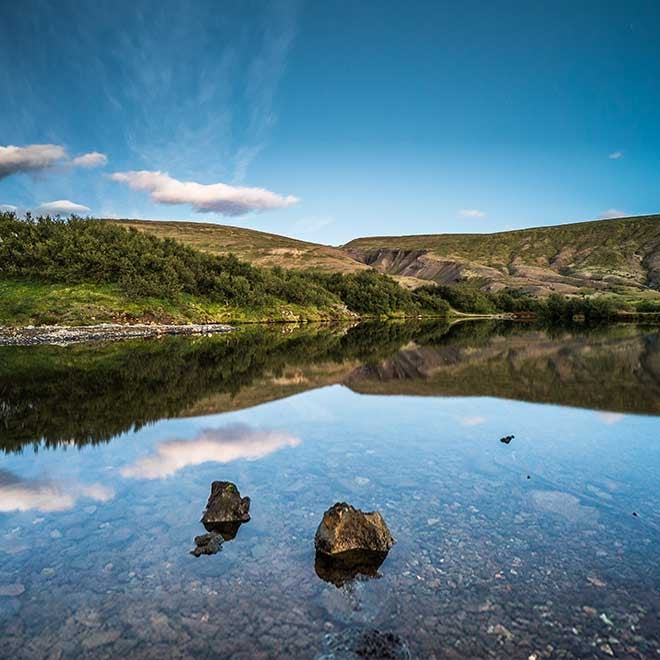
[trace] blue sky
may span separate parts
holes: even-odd
[[[288,2],[146,2],[141,0],[102,2],[24,0],[20,3],[0,2],[0,148],[0,203],[24,209],[65,200],[89,209],[92,215],[220,222],[280,233],[319,242],[340,243],[359,235],[491,231],[591,219],[606,215],[660,213],[660,4],[654,1],[588,2]]]

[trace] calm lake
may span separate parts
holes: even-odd
[[[545,328],[524,324],[486,322],[457,324],[369,324],[352,327],[248,328],[229,335],[196,338],[180,337],[63,347],[0,348],[0,656],[8,658],[193,658],[357,658],[365,635],[380,632],[386,658],[581,658],[604,657],[660,658],[660,331],[654,327]],[[325,510],[338,500],[382,513],[397,542],[376,572],[337,579],[315,563],[314,534]],[[215,555],[193,557],[194,537],[205,532],[200,520],[213,480],[232,480],[251,501],[250,517]]]

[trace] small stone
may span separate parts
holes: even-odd
[[[57,529],[50,532],[50,537],[53,539],[58,539],[62,537],[62,533],[58,530]]]
[[[223,542],[223,538],[221,534],[216,532],[211,532],[206,534],[195,537],[194,540],[196,547],[191,552],[192,556],[199,557],[202,555],[212,555],[217,553],[221,548]]]
[[[440,522],[440,519],[438,518],[431,518],[427,519],[427,525],[431,526],[435,525]]]
[[[614,656],[614,652],[612,648],[609,643],[605,643],[600,646],[601,650],[605,653],[610,656]]]
[[[14,597],[19,596],[25,592],[25,588],[23,584],[19,583],[0,585],[0,597]]]
[[[505,638],[509,640],[513,638],[513,634],[504,626],[499,624],[489,626],[487,630],[488,634],[492,634],[500,636]]]
[[[111,630],[107,631],[99,631],[92,634],[82,640],[81,645],[85,650],[92,650],[111,643],[117,640],[120,636],[120,632],[115,630]]]
[[[613,623],[608,617],[605,613],[601,613],[600,617],[599,618],[607,625],[611,627],[614,625]]]
[[[598,578],[590,576],[586,578],[592,585],[597,587],[600,588],[604,588],[608,585],[607,584]]]

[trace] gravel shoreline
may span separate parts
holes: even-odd
[[[38,326],[12,327],[0,326],[0,346],[22,346],[52,344],[60,345],[101,340],[119,340],[133,338],[142,338],[166,335],[199,335],[231,332],[234,328],[228,325],[220,324],[187,324],[137,325],[102,324],[90,326]]]

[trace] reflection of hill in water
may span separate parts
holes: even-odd
[[[41,441],[48,445],[72,442],[83,444],[106,441],[120,433],[162,418],[213,413],[244,408],[330,384],[343,384],[360,393],[453,396],[485,395],[630,413],[660,414],[660,333],[625,325],[605,329],[550,332],[517,324],[464,323],[451,327],[429,323],[401,324],[363,324],[352,328],[330,327],[247,329],[228,336],[197,338],[171,337],[92,346],[0,348],[0,445],[8,451]]]
[[[406,347],[391,358],[375,364],[361,366],[343,382],[355,391],[368,394],[397,394],[431,396],[487,396],[629,413],[660,414],[660,334],[648,334],[629,328],[615,328],[610,333],[569,335],[562,338],[553,338],[538,330],[509,335],[505,338],[495,334],[477,345],[466,342],[457,342],[444,345]]]

